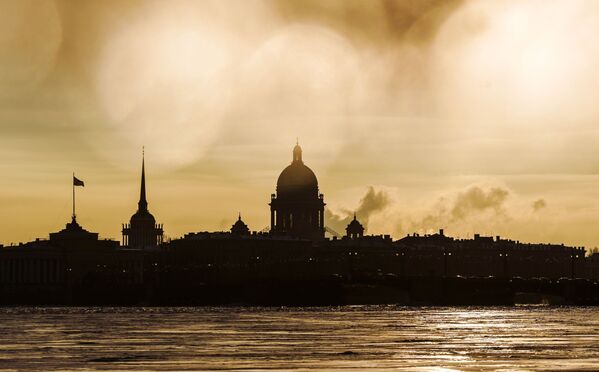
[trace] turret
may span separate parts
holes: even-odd
[[[346,236],[352,239],[358,238],[362,237],[364,232],[364,228],[361,223],[357,220],[355,212],[354,215],[353,219],[348,225],[346,228]]]

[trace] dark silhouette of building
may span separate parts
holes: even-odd
[[[77,223],[75,214],[73,213],[71,222],[66,224],[65,228],[59,232],[49,233],[50,241],[79,241],[84,242],[89,241],[98,240],[98,233],[89,232],[83,228]]]
[[[318,240],[323,239],[325,231],[324,222],[324,194],[319,194],[318,181],[313,171],[303,163],[301,147],[297,143],[293,150],[293,162],[282,171],[277,181],[276,194],[271,194],[271,234],[276,235],[286,235],[299,238]]]
[[[271,305],[285,304],[322,305],[365,303],[444,304],[510,304],[522,293],[556,297],[573,304],[599,304],[599,252],[587,258],[585,248],[551,244],[527,244],[511,240],[474,234],[473,239],[457,239],[445,235],[442,229],[437,233],[421,235],[415,233],[394,241],[389,235],[364,235],[364,228],[355,215],[346,228],[346,237],[325,239],[323,194],[319,194],[317,176],[302,162],[302,150],[297,144],[293,150],[293,161],[279,175],[276,192],[271,198],[271,231],[252,232],[239,216],[229,231],[188,233],[182,237],[163,243],[163,229],[148,210],[145,185],[145,158],[142,162],[140,198],[137,211],[123,228],[123,245],[133,249],[121,249],[117,241],[98,238],[98,234],[86,230],[76,222],[76,214],[63,230],[49,234],[49,238],[7,247],[0,246],[0,304],[136,304],[141,303],[181,305],[241,303]]]
[[[482,236],[475,233],[473,239],[455,239],[445,235],[441,229],[438,234],[426,235],[411,234],[394,242],[398,247],[402,247],[402,271],[406,276],[473,277],[488,277],[509,278],[513,277],[530,278],[579,278],[586,276],[585,261],[585,249],[581,247],[571,247],[555,244],[523,243],[499,237]]]
[[[135,252],[120,250],[118,241],[99,239],[97,233],[88,231],[79,225],[74,215],[71,220],[62,231],[50,233],[50,239],[40,239],[30,242],[0,249],[0,303],[7,301],[24,304],[55,303],[68,303],[71,296],[80,297],[86,295],[95,281],[110,294],[114,294],[114,287],[142,283],[143,279],[142,257]]]
[[[250,231],[247,225],[242,221],[241,216],[239,213],[238,220],[232,225],[231,230],[231,234],[237,236],[239,236],[250,235]]]
[[[150,249],[155,248],[163,242],[163,224],[157,224],[153,215],[149,212],[146,198],[145,179],[145,156],[142,156],[142,171],[141,178],[140,199],[138,203],[138,209],[135,214],[131,217],[129,224],[122,224],[122,233],[123,237],[122,244],[130,248],[145,249]]]
[[[356,215],[354,212],[354,217],[352,221],[350,222],[346,228],[346,236],[350,238],[351,239],[359,238],[363,237],[364,232],[364,228],[361,223],[357,220]]]

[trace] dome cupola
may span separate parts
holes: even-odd
[[[288,197],[297,198],[306,198],[318,196],[318,182],[316,176],[312,170],[303,163],[302,156],[302,150],[298,143],[293,150],[293,158],[292,163],[285,168],[278,177],[277,184],[277,192],[278,196],[284,198]]]
[[[362,224],[357,220],[355,212],[354,215],[353,219],[348,225],[346,228],[346,236],[352,239],[362,237],[364,232],[364,228]]]

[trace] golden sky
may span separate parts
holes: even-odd
[[[106,237],[120,239],[120,226],[136,211],[142,148],[145,144],[149,207],[171,238],[193,231],[229,229],[239,211],[252,230],[261,230],[269,224],[268,202],[280,171],[291,161],[291,151],[297,137],[304,151],[304,160],[316,173],[328,208],[326,224],[340,232],[354,210],[372,234],[388,233],[398,238],[410,232],[430,233],[442,228],[451,236],[500,235],[523,241],[564,243],[592,248],[599,244],[599,106],[597,102],[599,81],[599,2],[592,0],[500,0],[494,1],[400,0],[394,1],[332,0],[156,1],[114,0],[100,1],[0,0],[0,242],[5,244],[42,237],[61,228],[71,215],[71,172],[86,182],[85,188],[78,188],[78,219],[83,226]]]

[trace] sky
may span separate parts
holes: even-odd
[[[599,107],[596,96],[599,79],[599,2],[592,0],[396,0],[372,0],[119,1],[0,0],[0,243],[28,241],[61,229],[71,216],[71,174],[85,181],[85,188],[77,188],[77,217],[81,225],[105,238],[120,239],[121,222],[126,224],[138,205],[142,145],[145,151],[148,206],[171,239],[189,232],[228,230],[239,213],[253,231],[269,226],[269,200],[280,171],[291,162],[296,138],[302,147],[304,162],[316,173],[327,207],[325,224],[341,234],[355,211],[369,234],[389,234],[397,239],[414,232],[425,234],[444,229],[447,235],[466,238],[476,233],[529,242],[561,243],[592,248],[599,245]]]

